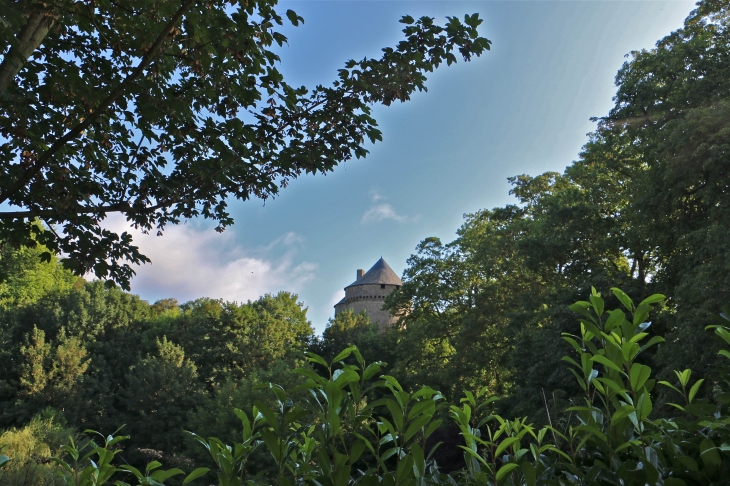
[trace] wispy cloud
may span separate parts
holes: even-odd
[[[132,291],[149,300],[154,300],[165,297],[175,297],[181,302],[201,297],[210,297],[239,302],[257,298],[264,294],[285,290],[297,293],[314,278],[317,266],[312,263],[296,259],[296,247],[301,241],[301,237],[290,231],[262,248],[247,249],[236,242],[234,233],[219,234],[210,229],[200,229],[187,225],[169,226],[162,237],[147,235],[129,228],[126,222],[118,220],[106,226],[119,232],[128,230],[133,236],[134,242],[153,262],[136,268],[137,275],[132,281]]]
[[[370,196],[372,204],[370,208],[366,210],[361,220],[361,224],[371,224],[380,222],[386,220],[392,220],[400,223],[404,223],[414,221],[418,219],[418,217],[412,217],[399,214],[391,204],[384,202],[388,199],[376,189],[370,190]]]
[[[399,215],[391,205],[386,203],[374,205],[365,212],[361,220],[362,224],[375,223],[386,220],[393,220],[400,223],[408,222],[412,219],[404,215]]]

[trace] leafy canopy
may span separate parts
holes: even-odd
[[[445,26],[437,26],[431,18],[403,17],[405,39],[394,48],[384,48],[382,58],[347,62],[331,86],[318,86],[312,90],[287,84],[276,66],[279,58],[273,49],[288,41],[277,29],[284,21],[273,0],[228,1],[154,0],[37,3],[0,0],[4,20],[0,27],[0,43],[3,47],[0,68],[0,202],[13,210],[0,212],[0,239],[32,246],[34,240],[68,256],[64,264],[79,274],[92,272],[127,287],[133,272],[129,264],[149,261],[133,244],[129,233],[118,234],[103,228],[102,222],[110,213],[120,213],[138,229],[161,232],[166,225],[199,216],[216,220],[219,232],[234,222],[227,209],[229,199],[270,198],[302,173],[326,173],[346,159],[366,156],[365,141],[373,143],[382,137],[370,112],[372,104],[408,100],[413,92],[425,90],[426,73],[443,63],[452,64],[459,54],[467,61],[489,49],[490,41],[478,36],[479,15],[467,15],[463,22],[451,16]],[[41,232],[31,224],[37,218],[62,231]],[[304,20],[289,9],[285,16],[295,27]]]

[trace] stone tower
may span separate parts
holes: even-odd
[[[385,298],[388,294],[402,285],[402,281],[381,257],[366,273],[358,268],[356,280],[345,288],[345,297],[335,305],[335,315],[346,309],[353,309],[357,314],[365,310],[373,323],[378,323],[381,332],[397,321],[396,317],[391,316],[389,312],[382,309]]]

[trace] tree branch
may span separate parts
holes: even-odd
[[[87,214],[100,213],[119,212],[138,213],[151,212],[163,206],[162,204],[143,208],[135,208],[127,203],[119,203],[102,206],[90,207],[74,210],[72,214]],[[0,212],[0,220],[10,220],[30,218],[52,218],[68,214],[68,211],[64,211],[52,209],[41,210],[14,211],[8,211]]]
[[[118,97],[140,76],[149,65],[170,33],[188,9],[194,4],[195,0],[185,0],[158,36],[155,42],[143,57],[138,67],[110,93],[89,116],[59,139],[37,159],[33,166],[27,169],[23,175],[7,190],[0,194],[0,203],[7,201],[9,197],[33,179],[53,156],[57,152],[67,143],[77,137],[111,105],[115,102]]]
[[[49,31],[50,23],[50,18],[46,17],[46,12],[42,11],[33,11],[29,16],[26,24],[17,36],[18,43],[10,49],[0,66],[0,93],[5,92],[14,78],[34,51],[38,48]]]

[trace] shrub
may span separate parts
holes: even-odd
[[[51,457],[58,454],[61,450],[62,445],[74,431],[65,427],[55,412],[49,409],[33,418],[25,427],[8,429],[0,434],[0,451],[6,459],[4,463],[1,457],[0,462],[4,466],[0,470],[0,483],[4,486],[37,486],[62,484],[60,480],[56,480],[54,473],[56,468],[51,462]]]
[[[714,403],[698,396],[703,380],[692,382],[690,370],[676,372],[677,383],[655,380],[652,369],[641,361],[643,351],[663,341],[662,337],[649,337],[651,307],[665,298],[656,294],[635,305],[623,291],[612,289],[624,308],[607,310],[601,296],[593,289],[588,301],[579,301],[570,308],[580,316],[580,334],[562,334],[575,353],[564,358],[585,395],[568,408],[561,427],[550,424],[537,430],[526,418],[506,419],[488,412],[493,400],[484,388],[475,393],[465,392],[459,403],[448,406],[440,393],[426,385],[412,392],[404,389],[393,376],[380,375],[383,362],[366,363],[357,347],[349,346],[330,361],[308,352],[308,362],[324,371],[319,375],[312,366],[294,370],[307,380],[289,391],[271,382],[257,387],[270,392],[272,401],[255,400],[249,412],[234,408],[242,429],[240,437],[229,445],[216,438],[190,434],[207,452],[216,468],[218,486],[235,486],[264,484],[341,486],[497,485],[577,484],[584,485],[649,485],[725,484],[730,474],[729,396],[718,392]],[[111,435],[82,458],[73,444],[63,448],[74,460],[74,465],[55,459],[71,479],[77,470],[90,477],[96,472],[105,480],[125,470],[141,485],[158,484],[183,472],[177,469],[159,470],[160,462],[152,461],[144,474],[128,466],[114,467],[111,462],[118,451],[112,447],[124,438]],[[432,445],[428,438],[441,426],[446,412],[460,432],[466,468],[453,473],[443,473],[433,457],[440,444]],[[676,418],[651,420],[655,387],[660,384],[676,391],[682,403],[673,405],[681,413]],[[266,451],[274,465],[269,474],[250,475],[249,462],[256,452]],[[724,343],[730,346],[730,313],[724,312],[721,324],[709,326]],[[202,467],[186,477],[186,483],[208,471]],[[724,350],[720,353],[730,359],[730,351]]]

